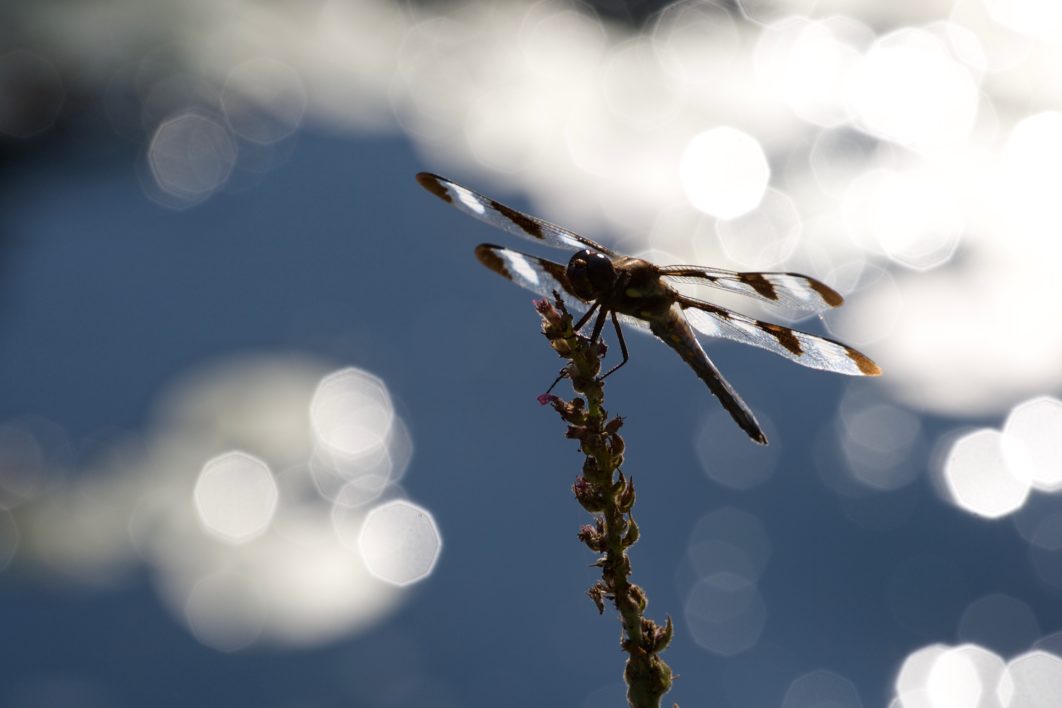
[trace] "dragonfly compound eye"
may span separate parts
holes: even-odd
[[[573,289],[578,296],[586,300],[593,300],[598,298],[614,285],[617,277],[611,259],[604,255],[585,248],[573,255],[569,262],[567,269],[567,275]]]

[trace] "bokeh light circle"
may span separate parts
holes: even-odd
[[[782,708],[864,708],[856,686],[847,678],[831,671],[820,669],[801,675],[789,685],[782,703]]]
[[[386,582],[399,586],[408,585],[423,579],[431,573],[440,553],[442,542],[435,520],[427,510],[404,500],[396,500],[374,508],[366,517],[358,539],[359,548],[366,566],[372,575]]]
[[[755,209],[760,203],[766,191],[771,171],[762,147],[754,137],[729,126],[722,126],[705,131],[695,136],[686,146],[679,165],[681,183],[687,198],[694,207],[712,216],[723,219],[732,219]]]
[[[276,510],[278,501],[278,489],[272,473],[267,464],[259,459],[241,452],[231,452],[209,460],[200,473],[194,489],[195,510],[203,527],[216,536],[230,543],[244,543],[262,534],[268,527]]]
[[[767,614],[766,606],[755,583],[736,574],[723,572],[697,581],[687,594],[684,605],[684,615],[689,633],[699,646],[713,653],[724,656],[733,656],[751,649],[758,643],[766,622]]]
[[[1008,466],[1002,440],[1003,434],[997,430],[985,428],[966,434],[953,442],[943,464],[943,477],[953,501],[961,508],[969,512],[989,518],[1000,518],[1020,508],[1029,494],[1030,485],[1016,476]]]
[[[1042,491],[1053,492],[1062,490],[1062,402],[1056,398],[1044,396],[1024,402],[1012,409],[1003,427],[1004,441],[1004,452],[1012,468],[1034,487]]]
[[[354,458],[380,454],[388,439],[393,421],[394,411],[388,390],[380,379],[360,369],[350,367],[325,376],[319,384],[310,405],[310,420],[318,440],[331,451]]]
[[[303,118],[307,100],[301,77],[291,65],[270,57],[259,57],[241,62],[229,72],[221,98],[221,104],[229,124],[235,133],[245,140],[264,145],[269,145],[287,137],[297,130]]]
[[[194,112],[185,112],[164,122],[157,128],[148,148],[148,162],[158,188],[181,204],[190,205],[200,202],[224,186],[229,179],[237,159],[237,147],[226,127],[213,118]]]

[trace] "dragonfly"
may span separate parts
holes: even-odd
[[[558,294],[569,309],[583,315],[573,328],[578,332],[596,315],[590,337],[591,344],[598,342],[608,318],[612,320],[623,359],[602,377],[608,376],[630,360],[620,323],[652,333],[675,351],[706,385],[742,430],[756,443],[767,445],[767,438],[753,413],[705,353],[695,334],[731,340],[765,349],[809,368],[856,376],[879,376],[882,370],[868,356],[840,342],[750,317],[715,304],[685,295],[673,286],[677,283],[692,283],[786,307],[795,312],[814,314],[842,305],[842,295],[815,278],[792,272],[739,272],[696,265],[656,265],[644,259],[623,255],[590,239],[539,218],[524,213],[436,174],[421,172],[416,181],[432,194],[467,214],[504,231],[552,247],[573,250],[567,265],[490,243],[479,244],[474,251],[480,263],[507,280],[546,297]]]

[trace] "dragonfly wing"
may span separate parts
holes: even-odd
[[[580,250],[587,248],[609,255],[616,255],[613,251],[587,238],[554,224],[514,209],[438,175],[422,172],[417,175],[417,180],[425,189],[466,214],[512,234],[554,247]]]
[[[725,291],[748,296],[779,306],[795,313],[815,314],[843,304],[843,297],[824,283],[808,276],[796,273],[778,272],[737,272],[698,266],[678,265],[660,267],[661,274],[674,281],[703,285]]]
[[[860,352],[840,342],[748,317],[718,306],[691,298],[682,297],[680,301],[687,319],[695,330],[709,336],[725,338],[766,349],[807,367],[849,375],[877,376],[882,372],[876,363]]]

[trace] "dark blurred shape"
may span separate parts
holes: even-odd
[[[656,14],[673,4],[673,0],[583,0],[580,4],[590,7],[603,18],[635,28],[640,28],[649,23]],[[457,7],[460,3],[455,0],[404,0],[409,6],[441,12],[450,7]],[[731,11],[736,15],[740,14],[737,4],[734,0],[712,0],[712,3]]]
[[[65,96],[63,82],[56,68],[42,55],[26,49],[17,49],[0,55],[0,121],[0,133],[7,137],[26,138],[47,130],[57,119],[64,104]]]
[[[3,205],[3,182],[7,174],[27,151],[25,143],[30,139],[45,132],[54,125],[65,102],[63,82],[54,66],[40,55],[24,48],[0,52],[0,209]],[[8,252],[13,244],[8,230],[0,221],[0,282],[6,282],[4,275]]]

